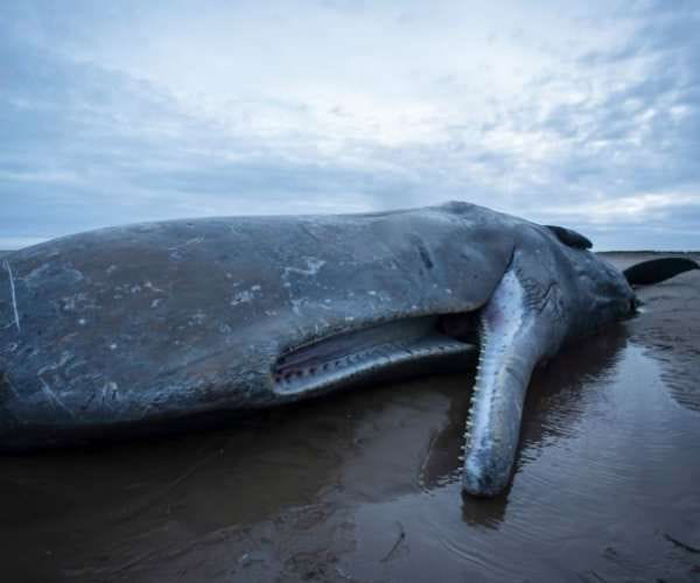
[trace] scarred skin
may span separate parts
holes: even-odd
[[[633,313],[636,297],[621,272],[584,248],[587,239],[571,231],[552,229],[468,203],[454,202],[439,206],[383,213],[329,216],[236,217],[170,221],[104,229],[58,239],[8,254],[0,267],[0,448],[8,450],[91,442],[101,437],[154,431],[191,416],[272,406],[350,387],[360,374],[442,354],[462,358],[472,346],[426,330],[459,315],[474,314],[482,333],[479,370],[466,440],[464,490],[475,495],[497,495],[509,481],[517,446],[523,401],[533,367],[556,353],[562,345]]]

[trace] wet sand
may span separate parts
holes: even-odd
[[[369,388],[289,408],[266,412],[221,430],[142,443],[23,456],[0,456],[0,549],[3,581],[525,581],[699,581],[700,571],[700,272],[692,272],[639,292],[646,305],[639,316],[565,351],[534,376],[526,406],[517,472],[507,494],[493,501],[461,497],[459,456],[473,375],[435,376],[394,385]],[[614,254],[608,256],[621,267],[647,254]]]

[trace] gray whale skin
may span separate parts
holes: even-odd
[[[98,230],[65,237],[10,253],[0,267],[0,449],[7,451],[96,442],[99,438],[154,432],[201,414],[214,416],[292,402],[398,374],[427,374],[478,357],[478,368],[465,439],[463,491],[480,496],[495,496],[508,485],[516,455],[524,398],[534,367],[552,357],[563,345],[634,313],[637,302],[625,275],[587,250],[588,240],[572,230],[544,226],[464,202],[453,202],[438,206],[373,214],[212,218],[147,223]]]

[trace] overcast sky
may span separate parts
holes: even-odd
[[[454,199],[470,201],[541,222],[567,225],[588,234],[598,248],[700,249],[700,2],[527,1],[265,1],[41,1],[0,1],[0,248],[16,248],[59,235],[118,223],[210,215],[353,212],[428,205]]]

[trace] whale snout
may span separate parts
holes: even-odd
[[[463,494],[478,497],[494,497],[504,491],[510,481],[511,475],[511,463],[503,463],[506,458],[496,455],[481,456],[476,460],[470,460],[465,466],[462,477],[462,490]]]

